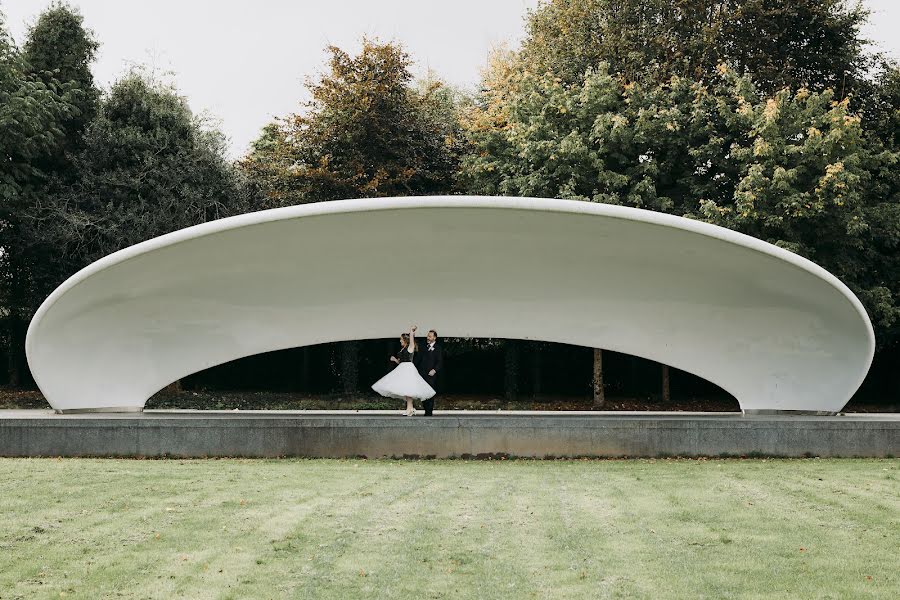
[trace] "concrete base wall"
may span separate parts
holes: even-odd
[[[485,457],[489,456],[544,457],[772,456],[871,457],[900,456],[900,415],[814,417],[810,416],[742,416],[738,414],[602,413],[446,413],[429,418],[409,418],[385,413],[228,412],[150,411],[140,414],[113,414],[55,415],[47,411],[0,411],[0,450],[0,456],[242,457]]]

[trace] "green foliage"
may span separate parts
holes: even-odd
[[[772,96],[759,93],[751,80],[721,65],[714,81],[707,84],[676,77],[664,84],[628,82],[601,64],[597,71],[589,70],[581,84],[565,85],[554,75],[512,71],[499,90],[489,90],[465,120],[474,151],[464,160],[463,181],[475,193],[557,197],[627,205],[705,220],[761,238],[810,258],[833,272],[860,295],[875,322],[882,344],[893,340],[900,317],[897,251],[899,224],[895,170],[899,155],[866,135],[859,116],[850,111],[848,100],[836,101],[832,91],[782,90]]]
[[[675,74],[687,75],[697,68],[714,60],[703,54],[712,50],[715,26],[704,13],[710,12],[714,1],[648,0],[551,0],[542,4],[529,15],[526,34],[521,53],[524,64],[529,71],[541,74],[549,72],[566,83],[574,83],[583,78],[586,71],[605,61],[613,72],[620,73],[632,80],[649,73],[664,80]]]
[[[737,104],[733,97],[714,98],[705,87],[677,77],[662,87],[627,83],[610,73],[603,62],[597,71],[589,70],[582,84],[568,87],[555,77],[528,73],[509,77],[509,87],[516,90],[503,99],[503,113],[499,121],[490,115],[494,101],[490,98],[467,114],[466,124],[475,152],[465,158],[463,179],[469,190],[480,193],[556,197],[626,205],[683,214],[700,207],[695,195],[707,178],[695,176],[701,171],[715,183],[703,190],[721,196],[724,175],[734,179],[728,160],[721,161],[728,134],[717,100]],[[748,90],[734,89],[736,96]]]
[[[78,177],[71,185],[53,195],[44,206],[37,226],[55,236],[56,244],[67,249],[67,255],[80,266],[126,246],[179,229],[242,212],[245,207],[241,177],[224,157],[224,136],[193,115],[185,100],[172,89],[139,72],[132,72],[116,83],[101,103],[98,115],[85,131],[82,150],[73,158]]]
[[[701,214],[709,221],[764,239],[802,255],[822,265],[854,290],[865,304],[882,345],[895,341],[900,320],[900,265],[897,254],[900,228],[900,207],[896,177],[892,175],[900,158],[898,153],[884,149],[879,140],[866,136],[859,116],[850,112],[847,100],[835,102],[829,89],[817,95],[802,89],[795,94],[785,89],[745,110],[748,125],[746,143],[732,145],[731,152],[743,165],[731,202],[702,201]]]
[[[714,60],[729,63],[741,73],[751,74],[758,87],[767,93],[786,87],[798,88],[803,87],[818,91],[830,88],[841,98],[863,80],[873,59],[865,53],[866,41],[861,38],[860,29],[870,14],[858,0],[720,0],[714,3],[720,12],[716,23],[719,34],[713,42],[719,53]]]
[[[99,46],[92,32],[84,28],[81,14],[66,4],[56,2],[40,15],[36,23],[30,28],[26,42],[23,47],[22,57],[29,71],[46,83],[50,84],[55,81],[66,83],[72,102],[76,109],[70,117],[64,121],[66,147],[59,151],[68,150],[78,143],[81,133],[96,114],[101,92],[96,88],[90,68]]]
[[[21,57],[4,30],[0,20],[0,158],[0,231],[8,231],[19,213],[28,203],[28,197],[47,176],[34,165],[42,158],[52,153],[65,134],[60,123],[75,110],[54,80],[46,83],[28,74]]]
[[[587,70],[605,61],[611,71],[631,80],[651,79],[665,83],[674,75],[696,79],[711,78],[718,63],[728,63],[740,73],[751,73],[762,90],[774,91],[784,86],[847,89],[863,77],[871,59],[864,54],[859,30],[868,13],[858,4],[839,0],[550,0],[531,14],[521,55],[527,70],[538,73],[550,72],[567,84],[581,80]]]
[[[398,45],[364,41],[360,55],[352,56],[335,47],[330,47],[329,71],[317,82],[310,85],[312,99],[301,113],[290,116],[266,127],[241,165],[261,195],[264,206],[271,207],[345,198],[424,194],[448,191],[451,187],[463,138],[455,115],[457,99],[453,91],[437,81],[430,80],[417,87],[411,85],[410,59]]]
[[[42,202],[55,191],[71,184],[76,176],[71,156],[81,145],[83,131],[96,113],[100,92],[94,85],[90,67],[98,47],[92,33],[84,28],[82,15],[65,4],[55,3],[40,15],[29,31],[21,56],[22,66],[33,80],[42,82],[49,89],[57,89],[68,108],[55,125],[54,131],[59,131],[52,146],[30,160],[36,176],[29,178],[33,187],[33,196],[16,211],[14,235],[8,243],[11,263],[18,265],[18,273],[10,275],[11,296],[18,298],[13,304],[24,315],[29,315],[49,293],[69,272],[56,247],[43,231],[32,227],[39,215]]]
[[[30,74],[24,60],[9,38],[0,19],[0,306],[3,310],[2,334],[9,347],[11,382],[22,382],[24,367],[24,341],[27,319],[44,291],[42,281],[54,264],[45,260],[48,249],[42,239],[31,234],[25,224],[45,189],[54,161],[66,139],[65,123],[79,112],[74,102],[75,92],[68,84],[61,85],[53,78],[41,79]]]
[[[894,62],[884,61],[876,72],[867,94],[859,99],[860,105],[860,112],[863,117],[862,124],[870,134],[882,142],[886,148],[896,150],[900,149],[900,66]]]
[[[859,117],[849,114],[846,100],[834,103],[831,90],[818,94],[802,89],[796,94],[784,89],[772,97],[741,105],[737,111],[742,140],[732,144],[728,151],[741,166],[739,179],[729,202],[721,203],[701,198],[701,212],[706,217],[761,238],[778,242],[794,251],[813,257],[821,247],[821,235],[856,239],[866,228],[862,212],[868,175],[864,167],[871,155],[865,143]]]

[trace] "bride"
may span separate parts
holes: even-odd
[[[434,389],[422,378],[413,362],[413,356],[416,349],[414,333],[418,327],[412,326],[410,332],[401,334],[400,339],[401,348],[398,354],[390,358],[391,362],[396,363],[396,367],[373,385],[372,389],[382,396],[406,400],[406,409],[403,414],[407,416],[413,416],[415,412],[413,405],[413,399],[427,400],[436,394]]]

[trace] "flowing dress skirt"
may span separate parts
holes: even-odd
[[[430,399],[436,394],[435,390],[423,379],[412,362],[403,362],[398,365],[389,373],[372,385],[372,389],[383,397],[402,399],[406,397],[422,400]]]

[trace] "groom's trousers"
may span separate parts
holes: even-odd
[[[425,413],[425,416],[432,416],[435,402],[435,397],[430,398],[432,399],[424,400],[422,402]],[[437,375],[431,376],[425,374],[424,377],[425,380],[437,393],[438,389]]]

